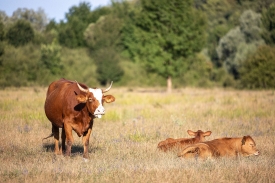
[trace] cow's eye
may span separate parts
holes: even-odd
[[[89,102],[93,102],[94,100],[91,98],[89,98]]]

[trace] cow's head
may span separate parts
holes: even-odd
[[[115,98],[111,95],[106,95],[102,94],[110,90],[112,86],[112,82],[111,84],[108,88],[103,91],[102,89],[94,88],[84,89],[81,85],[76,82],[78,87],[80,90],[81,91],[85,93],[84,95],[82,94],[77,95],[77,98],[78,102],[83,103],[85,103],[89,111],[93,116],[97,118],[101,118],[105,113],[105,108],[104,110],[103,104],[104,102],[109,103],[114,102],[115,100]]]
[[[260,154],[257,148],[256,149],[256,144],[254,140],[253,140],[251,136],[245,136],[242,138],[241,153],[245,156],[247,156],[256,155],[256,156]]]

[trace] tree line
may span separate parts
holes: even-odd
[[[254,89],[259,88],[275,88],[275,4],[270,0],[187,0],[183,1],[175,0],[134,0],[130,1],[112,1],[111,6],[93,8],[89,2],[81,2],[76,6],[72,6],[65,15],[65,19],[57,23],[53,18],[49,21],[43,9],[34,10],[18,8],[11,17],[7,16],[4,11],[0,11],[0,87],[15,86],[46,86],[53,80],[63,77],[84,82],[90,85],[107,85],[111,80],[122,86],[167,86],[168,92],[173,88],[185,86],[206,87],[229,87]]]

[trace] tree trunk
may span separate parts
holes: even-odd
[[[171,76],[168,76],[167,81],[167,93],[171,93],[172,91],[172,80]]]

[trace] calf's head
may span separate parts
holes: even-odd
[[[196,132],[189,130],[186,132],[191,136],[195,136],[193,137],[198,138],[198,141],[201,142],[205,141],[205,137],[208,136],[210,136],[212,132],[210,131],[202,132],[204,131],[199,130]]]
[[[84,92],[84,94],[80,94],[76,96],[76,99],[81,103],[85,103],[90,113],[96,118],[100,118],[105,114],[105,110],[103,106],[103,102],[110,103],[115,101],[115,97],[111,95],[105,95],[103,94],[111,89],[112,83],[111,84],[108,88],[103,91],[102,89],[94,88],[84,89],[81,85],[76,82],[78,87],[80,90],[80,91]]]
[[[257,148],[256,149],[256,144],[254,140],[253,140],[251,136],[244,136],[242,139],[241,152],[243,155],[244,156],[249,156],[254,155],[256,156],[260,154]]]

